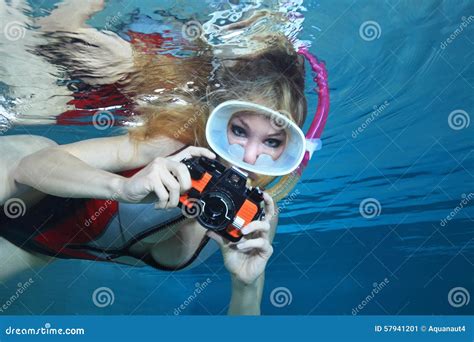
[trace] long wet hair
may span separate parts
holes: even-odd
[[[265,48],[248,55],[234,56],[230,53],[214,55],[211,48],[201,50],[201,55],[190,58],[170,59],[159,56],[160,63],[148,54],[135,53],[136,68],[145,72],[144,81],[139,85],[135,85],[133,91],[140,94],[155,94],[152,100],[138,105],[135,111],[143,120],[143,126],[129,128],[130,137],[138,142],[158,136],[165,136],[177,140],[186,145],[208,147],[205,137],[205,126],[210,113],[217,105],[228,100],[238,100],[249,101],[263,105],[287,115],[301,128],[307,116],[307,105],[304,93],[304,59],[298,55],[293,46],[284,35],[269,35],[260,38],[266,42]],[[274,178],[261,176],[254,186],[266,187]]]
[[[113,32],[106,30],[99,31],[86,27],[64,27],[58,31],[56,23],[52,23],[52,27],[42,24],[42,31],[47,43],[34,46],[31,51],[40,55],[55,64],[62,65],[67,75],[74,79],[80,79],[87,85],[113,84],[136,105],[133,113],[139,124],[125,126],[135,143],[161,136],[172,138],[186,145],[209,147],[205,138],[205,126],[210,113],[219,104],[228,100],[239,100],[255,102],[285,114],[301,127],[305,121],[307,104],[304,92],[304,58],[298,55],[289,39],[280,32],[276,23],[285,24],[287,20],[281,13],[259,10],[248,18],[219,28],[222,34],[246,41],[243,45],[236,42],[215,47],[210,45],[202,38],[177,42],[182,50],[190,52],[189,57],[176,57],[167,53],[166,48],[150,47],[145,36],[130,31],[130,44]],[[260,177],[256,185],[264,186],[270,183],[275,177]],[[280,193],[285,194],[294,182],[286,182],[288,186]],[[133,57],[133,64],[128,57],[128,52]]]

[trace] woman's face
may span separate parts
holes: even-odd
[[[243,162],[254,165],[258,157],[262,154],[270,155],[274,161],[279,158],[285,149],[287,138],[285,130],[276,128],[272,123],[270,118],[264,115],[253,112],[237,112],[230,120],[227,129],[227,135],[229,144],[236,144],[241,145],[244,149],[244,153]]]

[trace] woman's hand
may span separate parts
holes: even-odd
[[[203,156],[212,159],[216,157],[214,153],[205,148],[191,146],[172,156],[166,157],[158,157],[141,170],[131,177],[125,179],[121,188],[121,198],[128,202],[136,203],[141,201],[150,194],[155,195],[158,197],[155,207],[160,209],[177,207],[180,195],[191,189],[191,179],[189,171],[185,165],[179,161],[185,158]]]
[[[232,276],[234,280],[238,280],[248,285],[253,284],[256,280],[264,271],[268,260],[273,252],[273,248],[270,242],[270,232],[271,226],[270,222],[275,212],[273,199],[264,191],[265,215],[264,220],[251,222],[242,229],[243,236],[241,240],[235,243],[226,239],[214,232],[208,231],[206,234],[218,243],[222,252],[225,266]]]

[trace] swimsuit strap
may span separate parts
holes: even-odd
[[[123,256],[137,257],[130,254],[129,248],[136,242],[170,226],[183,218],[180,209],[166,217],[162,217],[163,221],[153,226],[143,224],[143,229],[128,230],[121,226],[120,221],[125,219],[119,211],[120,205],[127,206],[128,204],[110,200],[70,198],[62,198],[51,195],[47,195],[35,205],[27,211],[25,215],[14,219],[4,216],[0,216],[0,235],[24,250],[61,258],[83,259],[105,261],[112,261],[116,258]],[[181,269],[192,263],[206,245],[209,240],[205,237],[192,257],[184,264],[175,269]],[[174,269],[155,262],[149,253],[143,256],[142,260],[153,267],[166,270]],[[139,171],[142,167],[121,172],[124,176],[130,176]],[[99,209],[101,214],[95,220],[87,220]],[[140,206],[146,207],[155,206],[151,204],[135,204],[135,208],[139,211]],[[180,152],[189,146],[185,146],[173,152],[170,156]],[[147,217],[153,219],[145,222],[159,222],[156,217]],[[137,218],[145,218],[144,213],[140,211]],[[128,224],[136,228],[133,220],[129,220]],[[132,203],[127,209],[132,209]]]

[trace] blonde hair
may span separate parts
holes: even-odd
[[[133,87],[128,88],[131,93],[154,95],[153,99],[139,105],[135,111],[144,121],[143,126],[128,128],[132,138],[138,141],[160,136],[167,136],[188,145],[208,147],[205,137],[205,126],[210,113],[218,104],[231,99],[238,99],[257,103],[286,114],[301,127],[304,123],[307,113],[307,105],[304,93],[304,59],[299,56],[287,38],[281,35],[268,35],[259,38],[266,42],[266,48],[249,55],[242,56],[222,55],[217,57],[212,54],[212,49],[201,44],[200,55],[187,58],[177,58],[161,55],[149,55],[136,50],[135,57],[137,73],[132,80]],[[252,185],[264,188],[273,181],[274,177],[262,176]],[[289,191],[284,191],[277,200],[284,196]],[[155,89],[161,90],[160,95],[156,94]]]

